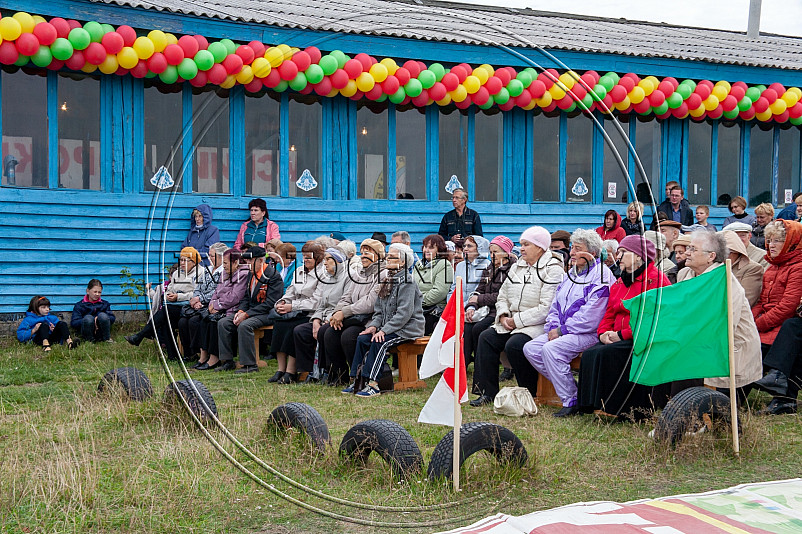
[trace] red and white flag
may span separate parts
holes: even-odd
[[[418,421],[424,423],[454,426],[454,377],[455,347],[458,335],[462,339],[464,320],[464,309],[458,309],[456,302],[457,289],[452,294],[428,343],[424,352],[420,369],[420,378],[427,378],[443,371],[442,376],[420,414]],[[460,404],[468,401],[466,370],[462,346],[460,342],[459,359],[459,392]]]

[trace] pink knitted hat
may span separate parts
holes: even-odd
[[[491,240],[490,244],[492,245],[494,244],[501,248],[505,253],[510,254],[512,251],[514,244],[511,239],[505,236],[501,235]]]
[[[551,240],[551,235],[545,228],[538,226],[531,226],[522,233],[519,241],[527,241],[539,247],[545,251],[550,250]]]

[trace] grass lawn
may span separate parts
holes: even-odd
[[[390,419],[404,426],[417,441],[426,463],[448,428],[418,424],[417,416],[437,380],[430,379],[426,390],[400,392],[362,400],[324,386],[278,386],[266,382],[275,370],[275,360],[263,372],[246,375],[212,372],[192,372],[212,392],[222,422],[245,448],[292,479],[333,497],[376,505],[408,507],[464,501],[450,508],[404,513],[355,508],[323,500],[274,477],[231,443],[219,429],[210,429],[211,435],[262,483],[245,476],[218,452],[185,414],[163,407],[163,392],[168,382],[151,341],[133,349],[115,332],[116,344],[84,345],[71,352],[58,346],[48,355],[10,339],[0,340],[0,532],[249,532],[280,533],[312,532],[385,532],[388,528],[341,522],[301,508],[272,494],[269,487],[326,511],[366,520],[398,524],[455,519],[457,523],[402,529],[413,533],[446,530],[498,511],[517,515],[579,501],[602,500],[622,501],[709,490],[747,482],[789,478],[800,474],[802,462],[802,426],[797,416],[744,418],[741,459],[733,457],[728,433],[705,434],[682,443],[674,450],[646,439],[652,424],[607,424],[587,415],[559,421],[550,416],[555,409],[543,406],[537,416],[521,419],[496,416],[490,408],[463,408],[464,422],[489,421],[508,427],[522,440],[531,458],[525,469],[501,468],[489,454],[472,455],[462,470],[463,492],[452,494],[449,483],[427,481],[424,474],[399,482],[382,459],[372,454],[366,466],[352,465],[338,458],[337,447],[350,426],[368,419]],[[315,454],[303,435],[296,432],[277,432],[267,427],[267,416],[276,406],[293,400],[314,406],[328,423],[334,446],[325,454]],[[96,392],[99,381],[109,369],[133,365],[145,371],[153,384],[155,397],[140,404]],[[751,399],[758,407],[768,401],[767,395],[753,393]],[[170,369],[180,380],[181,366],[171,362]]]

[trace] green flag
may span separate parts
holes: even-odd
[[[649,386],[679,380],[729,376],[728,312],[729,308],[726,281],[727,268],[723,265],[711,271],[674,285],[647,291],[622,303],[630,312],[630,323],[633,333],[633,355],[630,376],[632,382]]]

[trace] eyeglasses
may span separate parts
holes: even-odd
[[[784,243],[785,241],[785,239],[779,240],[781,239],[766,239],[765,241],[767,245],[770,244],[776,244],[780,245]]]
[[[693,246],[690,246],[686,247],[686,252],[689,253],[694,253],[698,251],[706,252],[709,253],[713,253],[714,251],[705,250],[703,249],[699,249]]]

